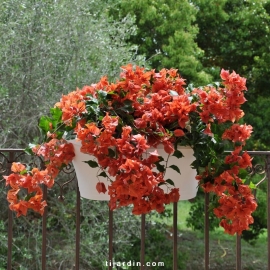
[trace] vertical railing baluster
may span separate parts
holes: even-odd
[[[46,270],[46,263],[47,241],[47,220],[48,208],[47,206],[44,208],[44,212],[42,218],[42,249],[41,260],[41,264],[42,270]],[[43,185],[43,198],[46,202],[47,200],[48,190],[46,185]],[[41,165],[41,169],[45,169],[45,165],[42,161]]]
[[[46,255],[47,237],[47,219],[48,207],[46,206],[44,210],[44,212],[42,218],[42,253],[41,262],[42,270],[46,270]],[[43,185],[43,199],[47,201],[47,186],[45,185]]]
[[[268,251],[268,270],[270,270],[270,255],[269,257],[270,251],[270,155],[267,155],[266,158],[266,166],[267,184],[267,233]]]
[[[178,206],[178,202],[174,202],[173,205],[173,270],[178,270],[177,259],[178,250],[177,243],[178,230],[177,229],[177,218],[178,218],[177,214]]]
[[[142,214],[141,217],[141,243],[140,260],[141,265],[140,268],[142,270],[144,270],[145,260],[145,214]]]
[[[113,211],[111,210],[109,210],[109,258],[108,269],[111,270],[113,269]]]
[[[12,268],[12,246],[13,230],[13,214],[11,210],[9,208],[8,211],[8,257],[7,266],[7,270],[11,270]]]
[[[8,210],[8,255],[7,266],[7,270],[11,270],[12,268],[12,251],[13,233],[13,213],[9,208]],[[8,165],[7,171],[7,175],[10,174],[11,170],[11,166],[13,161],[14,161],[14,152],[10,151],[9,150],[8,162],[7,167]]]
[[[209,253],[210,255],[209,240],[209,193],[206,192],[205,195],[205,206],[204,210],[205,214],[204,223],[204,233],[205,251],[204,255],[205,265],[205,270],[209,270],[210,264]]]
[[[241,235],[238,235],[237,233],[236,238],[236,270],[241,270],[242,266],[241,265]]]
[[[81,216],[80,211],[80,193],[78,185],[78,181],[77,183],[77,187],[76,202],[76,239],[75,262],[75,269],[78,270],[79,270],[79,266],[80,248],[80,220]]]

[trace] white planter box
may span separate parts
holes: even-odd
[[[193,151],[191,148],[185,147],[179,147],[179,149],[183,154],[185,156],[179,159],[173,156],[171,156],[168,163],[168,167],[171,165],[175,165],[179,167],[181,174],[170,168],[167,168],[166,172],[165,179],[170,179],[174,181],[176,188],[179,188],[180,194],[180,200],[188,200],[196,197],[197,192],[198,182],[195,178],[196,174],[196,170],[192,169],[190,165],[194,160]],[[74,144],[75,156],[72,162],[74,166],[76,173],[81,197],[93,200],[103,200],[107,201],[111,198],[108,194],[100,193],[96,190],[97,179],[97,175],[101,172],[98,168],[92,168],[86,163],[84,161],[92,160],[95,158],[93,156],[86,154],[80,152],[81,142],[76,140],[69,141]],[[166,160],[168,155],[163,149],[158,147],[157,150],[160,155],[164,157],[164,160]],[[109,181],[106,181],[104,177],[99,177],[104,183],[108,190]],[[168,192],[168,188],[164,185],[160,186],[163,188],[165,192]],[[150,153],[156,149],[149,149]]]

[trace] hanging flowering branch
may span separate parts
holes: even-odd
[[[39,125],[44,135],[44,143],[33,146],[27,151],[43,158],[46,167],[43,171],[17,163],[12,165],[12,175],[5,176],[6,182],[11,188],[8,193],[9,208],[24,216],[29,208],[42,214],[47,203],[42,199],[41,183],[51,188],[58,173],[71,162],[75,155],[73,145],[63,138],[77,138],[81,143],[81,151],[96,158],[86,163],[93,167],[99,167],[101,172],[97,180],[96,188],[98,192],[108,193],[110,197],[109,205],[111,210],[124,206],[133,205],[133,214],[143,214],[155,209],[158,213],[164,211],[165,204],[178,201],[182,191],[174,187],[173,182],[165,177],[167,166],[160,164],[162,160],[157,150],[148,152],[149,148],[155,148],[162,145],[166,153],[181,158],[181,153],[176,149],[178,145],[189,146],[193,148],[195,160],[191,165],[197,170],[197,180],[206,192],[214,192],[218,199],[218,204],[214,211],[215,215],[221,219],[221,224],[229,234],[240,233],[248,228],[253,221],[251,214],[257,206],[249,185],[245,183],[245,169],[251,165],[251,158],[242,148],[252,132],[252,126],[238,123],[244,114],[240,107],[245,101],[244,94],[246,81],[234,72],[221,71],[222,83],[193,89],[185,86],[185,80],[173,69],[163,69],[159,72],[151,71],[129,65],[123,67],[119,80],[115,83],[110,83],[105,76],[97,83],[64,95],[51,111],[51,117],[45,116],[41,118]],[[20,197],[20,189],[27,189],[27,195],[24,199]],[[100,181],[101,176],[109,181],[108,191],[104,182]],[[234,149],[227,157],[224,153],[225,149]],[[162,188],[165,184],[170,191],[166,194]],[[179,172],[177,164],[169,167]]]

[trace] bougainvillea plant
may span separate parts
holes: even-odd
[[[28,208],[43,214],[46,203],[43,199],[40,185],[44,184],[51,188],[58,173],[71,162],[75,155],[73,145],[66,139],[77,138],[81,143],[81,152],[94,156],[96,161],[88,164],[100,168],[96,187],[98,192],[107,192],[110,196],[109,206],[112,210],[123,206],[132,205],[134,214],[149,213],[152,209],[162,213],[165,205],[179,200],[182,191],[174,187],[173,182],[165,177],[166,165],[161,165],[162,159],[156,149],[145,156],[147,149],[162,145],[167,154],[181,158],[181,153],[177,148],[178,144],[193,147],[195,159],[192,165],[197,171],[198,184],[207,192],[214,192],[217,204],[213,211],[221,221],[220,223],[228,234],[240,233],[249,228],[249,224],[253,223],[252,213],[257,206],[250,184],[245,181],[245,169],[251,165],[251,157],[242,149],[252,132],[252,126],[238,123],[244,114],[240,107],[245,102],[246,80],[234,72],[231,73],[222,69],[220,74],[222,82],[198,88],[186,87],[184,79],[174,69],[157,71],[153,70],[147,71],[143,68],[129,65],[123,67],[118,81],[111,83],[103,76],[99,82],[62,96],[61,100],[51,110],[51,116],[43,116],[40,120],[39,126],[44,135],[44,141],[39,145],[31,145],[27,152],[41,157],[45,163],[45,169],[32,168],[24,164],[14,163],[11,169],[13,173],[5,177],[7,183],[11,188],[8,192],[7,198],[10,204],[10,209],[16,211],[18,215],[26,215]],[[166,194],[160,186],[167,185],[170,191]],[[27,191],[27,197],[20,196],[22,189]],[[108,191],[104,184],[105,180],[109,181]],[[233,150],[225,155],[226,149]],[[172,168],[178,170],[176,163]]]

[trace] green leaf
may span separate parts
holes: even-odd
[[[29,193],[24,199],[25,201],[29,201],[30,199],[30,198],[34,197],[35,193],[33,192],[31,193]]]
[[[178,158],[178,159],[183,157],[183,155],[181,151],[177,150],[175,150],[172,156],[174,156]]]
[[[91,98],[88,102],[87,100],[87,104],[98,104],[99,103],[97,99],[93,97],[91,97]]]
[[[160,186],[165,185],[165,182],[161,182],[157,185]]]
[[[102,90],[101,90],[97,92],[99,103],[100,104],[107,104],[107,92]]]
[[[106,94],[110,95],[114,95],[115,93],[115,91],[110,91]]]
[[[242,179],[245,179],[249,173],[248,172],[248,171],[242,168],[239,170],[238,176]]]
[[[170,179],[167,179],[165,182],[173,186],[175,186],[174,181]]]
[[[107,172],[102,171],[104,172],[102,172],[97,176],[101,176],[107,178],[108,177],[106,173]]]
[[[209,167],[211,167],[211,165],[216,164],[217,160],[217,159],[213,157],[214,158],[211,158],[210,162]]]
[[[56,126],[60,121],[61,123],[62,115],[62,110],[60,108],[56,107],[55,108],[51,108],[50,111],[50,112],[52,116],[52,122],[54,127],[56,127]]]
[[[45,133],[43,134],[47,134],[48,131],[51,131],[57,128],[60,123],[61,125],[62,113],[61,109],[56,107],[57,108],[52,108],[51,107],[50,112],[52,116],[51,118],[47,116],[42,116],[39,121],[39,128]]]
[[[96,161],[91,160],[87,161],[82,161],[88,164],[91,168],[95,168],[99,167],[98,163]]]
[[[160,164],[158,162],[156,163],[155,164],[159,172],[164,172],[165,170],[165,166]]]
[[[256,189],[257,188],[256,185],[252,182],[250,182],[249,187],[252,189]]]
[[[126,99],[127,100],[124,100],[123,104],[127,106],[132,106],[133,102],[134,101],[130,100]]]
[[[159,156],[159,162],[165,161],[163,160],[165,159],[161,156]]]
[[[172,165],[168,167],[171,168],[180,174],[181,174],[180,170],[176,165]]]
[[[98,93],[98,97],[102,98],[100,99],[105,99],[107,96],[107,92],[102,90],[101,90],[96,93]]]
[[[47,134],[47,132],[51,130],[50,125],[51,123],[52,125],[52,119],[51,119],[47,116],[42,116],[39,121],[39,126],[44,133]]]
[[[133,106],[132,108],[133,101],[129,100],[125,100],[123,103],[124,105],[125,106],[121,107],[121,110],[132,113],[134,110]]]
[[[85,107],[87,108],[88,112],[91,112],[95,114],[95,115],[99,115],[100,111],[100,109],[98,105],[96,104],[89,104]]]
[[[109,155],[108,153],[109,157],[111,157],[112,158],[116,156],[116,155],[115,151],[110,148],[108,149]]]
[[[23,175],[27,173],[27,169],[25,169],[21,171],[20,174],[21,175]]]
[[[218,82],[214,82],[214,84],[217,88],[220,87],[220,82],[216,81]]]
[[[164,137],[164,133],[162,132],[154,132],[154,134],[158,135],[160,137]]]
[[[32,149],[34,149],[32,148],[36,146],[37,145],[30,143],[29,143],[28,147],[24,149],[25,153],[27,153],[29,155],[34,155],[34,153]]]

